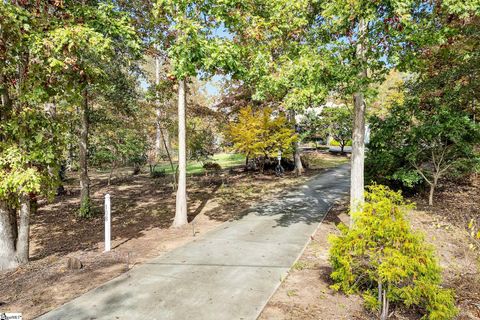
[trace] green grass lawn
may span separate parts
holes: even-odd
[[[245,156],[239,154],[221,153],[215,155],[210,159],[205,162],[216,162],[224,169],[242,165],[245,163]],[[202,173],[205,171],[201,162],[193,161],[187,161],[187,174],[193,174]],[[165,162],[156,166],[156,171],[162,171],[164,170],[166,174],[172,174],[172,169],[169,163]],[[174,164],[176,167],[176,162]]]

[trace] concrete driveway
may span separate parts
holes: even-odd
[[[250,209],[248,213],[238,220],[227,222],[217,229],[206,234],[202,237],[138,267],[60,307],[42,316],[38,319],[78,320],[82,319],[185,319],[208,320],[256,319],[271,296],[303,250],[330,206],[337,200],[346,195],[349,187],[349,166],[345,165],[324,172],[311,179],[305,184],[285,192],[274,199]]]

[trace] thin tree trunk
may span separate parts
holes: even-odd
[[[8,112],[12,105],[12,103],[9,96],[7,87],[6,86],[3,75],[0,75],[0,83],[2,86],[2,88],[0,88],[0,93],[1,101],[3,108],[3,110]],[[0,115],[0,120],[2,120],[2,115]]]
[[[388,319],[389,313],[389,300],[387,296],[386,298],[386,306],[385,315],[385,319]]]
[[[163,136],[165,145],[166,145],[166,150],[172,150],[172,146],[171,141],[169,134],[169,132],[167,128],[163,128],[162,131]]]
[[[162,113],[161,104],[158,93],[156,90],[156,124],[155,147],[155,153],[158,160],[162,155],[164,150],[161,149],[165,147],[165,143],[162,130]],[[156,89],[157,91],[160,83],[160,74],[161,64],[160,57],[156,55],[155,60],[155,83],[157,87]]]
[[[178,151],[178,184],[176,196],[176,211],[173,226],[175,227],[179,227],[188,223],[187,208],[186,181],[186,79],[180,79],[178,86]]]
[[[67,167],[70,172],[73,168],[74,158],[74,145],[73,141],[75,141],[75,124],[73,119],[72,118],[69,122],[68,143]],[[78,113],[78,109],[77,107],[77,111]]]
[[[434,194],[438,181],[438,178],[434,176],[432,184],[431,182],[430,184],[429,199],[429,205],[432,206],[433,206]]]
[[[13,224],[11,220],[11,210],[4,201],[0,201],[0,270],[3,270],[15,267],[18,265],[15,255],[16,248],[15,247],[15,233],[13,229]]]
[[[90,194],[90,183],[88,175],[88,139],[89,121],[88,98],[88,92],[85,87],[84,94],[84,100],[82,105],[80,109],[80,116],[81,126],[79,144],[79,156],[80,178],[80,184],[81,202],[79,214],[80,217],[89,217],[91,213]]]
[[[435,187],[432,183],[430,186],[429,199],[429,205],[432,206],[433,206],[433,199]]]
[[[155,155],[157,160],[161,158],[162,154],[162,145],[161,126],[161,110],[157,103],[156,110],[156,125],[155,144]]]
[[[7,113],[9,112],[12,106],[12,102],[9,95],[8,88],[4,74],[0,72],[0,97],[1,103],[3,107],[0,111],[0,121],[4,120],[4,116],[1,112]],[[4,39],[4,29],[0,24],[0,39]],[[0,140],[1,142],[4,138],[2,134],[0,134]]]
[[[300,142],[297,141],[293,142],[294,156],[294,171],[297,176],[299,176],[303,174],[304,170],[301,159],[300,152],[299,143]],[[295,114],[295,111],[291,110],[290,115],[293,126],[294,131],[297,132],[297,126]]]
[[[380,281],[378,284],[378,295],[377,299],[380,306],[382,303],[382,284]]]
[[[359,91],[353,94],[354,106],[354,113],[353,136],[352,147],[351,170],[350,206],[352,212],[358,212],[362,208],[364,200],[364,169],[365,147],[364,143],[365,135],[365,105],[363,92]],[[359,23],[359,41],[356,49],[357,58],[364,63],[365,57],[365,50],[363,41],[366,31],[366,24],[362,18]],[[361,68],[365,68],[359,73],[359,78],[362,79],[367,77],[367,72],[366,67],[364,64]],[[351,219],[350,225],[353,226],[354,222],[354,216]]]
[[[387,294],[386,290],[383,290],[382,308],[381,308],[382,310],[380,318],[380,320],[386,320],[388,316],[388,303]]]
[[[472,102],[473,119],[473,121],[474,125],[476,122],[476,112],[475,105],[475,101],[473,98],[471,102]]]
[[[261,173],[264,174],[266,162],[267,156],[267,154],[264,154],[261,165]]]
[[[161,136],[163,141],[164,146],[172,171],[173,175],[173,186],[175,189],[177,181],[176,180],[175,168],[173,162],[166,139],[162,128],[160,127]]]
[[[108,175],[107,185],[110,186],[114,170],[116,166],[116,164],[112,163],[110,170],[109,177]]]
[[[16,252],[17,259],[20,264],[27,263],[29,259],[29,237],[30,223],[29,225],[30,218],[31,204],[29,195],[22,195],[20,198],[19,223],[17,243],[16,247],[17,253]]]

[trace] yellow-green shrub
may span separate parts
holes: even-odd
[[[367,307],[374,310],[381,310],[385,313],[385,305],[388,309],[388,302],[402,304],[408,307],[417,306],[424,311],[424,318],[432,320],[441,319],[452,319],[457,313],[454,303],[453,291],[441,287],[441,270],[436,259],[433,248],[425,243],[421,234],[412,231],[409,223],[404,214],[414,206],[406,203],[400,193],[392,191],[384,186],[371,186],[366,194],[366,199],[362,212],[353,213],[355,223],[351,229],[344,225],[338,226],[342,234],[330,238],[332,245],[330,252],[330,259],[333,269],[331,276],[335,283],[332,287],[337,290],[341,290],[347,293],[362,293]],[[378,299],[384,294],[387,302],[382,304],[382,299]]]

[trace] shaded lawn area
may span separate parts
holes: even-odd
[[[215,154],[215,155],[209,159],[203,162],[195,161],[187,161],[187,174],[195,174],[204,173],[205,169],[203,168],[203,164],[207,162],[212,162],[216,163],[220,165],[222,169],[228,169],[234,167],[240,166],[245,164],[245,156],[240,154],[225,153]],[[172,168],[169,162],[164,162],[155,166],[155,171],[160,172],[164,171],[167,174],[173,174]],[[174,162],[174,166],[175,168],[178,162]]]

